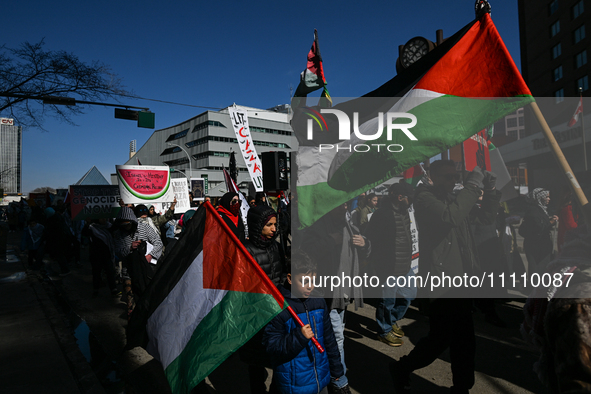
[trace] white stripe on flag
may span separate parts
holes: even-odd
[[[406,113],[419,106],[425,103],[443,96],[442,94],[423,89],[411,89],[386,112],[382,116],[382,125],[385,130],[387,127],[387,113]],[[349,157],[356,153],[354,150],[340,149],[334,158],[327,173],[327,181]],[[359,126],[359,133],[363,135],[370,135],[375,134],[378,130],[379,123],[379,118],[376,113],[376,116]],[[339,145],[353,146],[359,144],[371,144],[371,141],[362,140],[352,132],[349,140],[342,141]],[[419,118],[416,123],[419,124]]]
[[[209,289],[203,289],[203,250],[196,258],[173,289],[149,318],[147,324],[147,331],[150,339],[146,350],[162,363],[164,369],[179,356],[189,341],[194,331],[201,321],[227,294],[227,290]]]

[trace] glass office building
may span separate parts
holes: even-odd
[[[22,127],[13,125],[13,119],[0,118],[0,188],[3,188],[5,195],[18,195],[22,193]]]

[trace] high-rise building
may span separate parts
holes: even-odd
[[[586,186],[591,181],[585,165],[585,153],[591,151],[591,135],[588,116],[584,115],[573,125],[568,125],[579,103],[580,93],[586,103],[591,92],[589,85],[591,40],[586,34],[587,26],[591,29],[591,0],[518,0],[522,75],[533,95],[544,119],[548,125],[579,183]],[[542,132],[542,126],[532,107],[527,105],[515,120],[506,120],[508,143],[497,145],[511,175],[520,185],[524,184],[522,175],[527,174],[526,184],[531,188],[541,187],[549,189],[557,202],[562,192],[569,182],[563,171],[558,165]],[[517,129],[508,128],[517,123]],[[589,106],[583,105],[587,113]]]
[[[14,119],[0,118],[0,188],[4,190],[4,194],[11,195],[17,195],[22,193],[22,127],[14,125]]]
[[[591,33],[591,3],[587,0],[552,0],[548,1],[530,0],[518,0],[519,14],[521,57],[521,66],[522,74],[533,95],[539,97],[556,97],[556,102],[560,103],[564,97],[579,97],[579,87],[582,87],[584,96],[589,96],[589,74],[591,70],[591,53],[590,40],[587,36],[586,31],[588,25]]]

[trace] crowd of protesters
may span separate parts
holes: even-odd
[[[477,167],[461,182],[453,161],[442,160],[431,163],[429,176],[425,175],[416,188],[403,181],[391,185],[384,196],[366,193],[337,207],[306,229],[299,229],[297,218],[291,216],[293,199],[280,199],[274,207],[263,193],[244,197],[250,206],[244,227],[239,193],[228,193],[213,203],[220,216],[273,283],[277,286],[304,323],[300,328],[287,313],[281,313],[239,350],[240,358],[248,366],[250,391],[254,394],[266,393],[267,368],[274,369],[270,393],[350,393],[346,364],[345,331],[347,307],[351,304],[357,309],[364,306],[363,288],[342,285],[330,290],[302,282],[303,275],[314,276],[375,274],[382,280],[388,276],[405,277],[413,275],[414,238],[409,211],[414,211],[421,257],[419,275],[456,275],[526,271],[517,242],[517,233],[522,236],[528,271],[558,270],[576,263],[585,279],[591,249],[582,214],[573,205],[572,193],[564,191],[555,214],[548,209],[550,198],[548,190],[537,188],[529,192],[521,217],[511,213],[496,187],[496,175]],[[93,296],[98,296],[104,276],[111,295],[127,302],[129,315],[165,257],[182,236],[198,205],[191,199],[192,208],[183,214],[174,214],[176,200],[161,216],[149,205],[122,205],[115,220],[72,221],[67,203],[36,211],[21,203],[8,207],[8,220],[11,230],[23,229],[21,249],[27,251],[29,270],[42,270],[44,256],[49,255],[60,267],[60,276],[67,276],[72,266],[80,262],[80,248],[88,244],[93,277]],[[389,368],[395,394],[411,392],[413,371],[428,366],[446,349],[450,350],[452,376],[451,393],[468,393],[475,383],[476,345],[473,318],[474,307],[480,309],[489,323],[502,328],[506,324],[496,313],[494,297],[481,299],[464,289],[439,288],[427,295],[408,281],[406,286],[382,286],[381,296],[374,300],[376,308],[377,340],[393,347],[401,347],[406,333],[399,323],[415,299],[420,299],[419,307],[429,318],[429,332],[409,353],[391,362]],[[566,325],[575,339],[562,332],[558,334],[565,348],[556,349],[556,338],[548,338],[549,332],[556,333],[557,327],[544,319],[547,312],[559,319],[566,306],[590,304],[580,293],[572,296],[573,301],[529,300],[525,310],[524,335],[539,347],[542,356],[538,371],[541,379],[552,389],[591,387],[591,359],[570,354],[591,347],[590,339],[573,331],[582,325],[589,331],[586,312],[579,308],[575,320]],[[311,342],[313,336],[327,349],[321,354]],[[552,232],[558,232],[556,255]],[[507,297],[502,291],[496,297]],[[569,373],[561,373],[568,366]]]

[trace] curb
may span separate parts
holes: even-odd
[[[58,310],[54,299],[52,299],[44,285],[40,282],[38,278],[29,276],[27,280],[35,293],[42,309],[54,333],[56,340],[69,367],[74,379],[79,387],[81,393],[90,394],[107,394],[79,348],[71,327],[68,323],[63,313]]]

